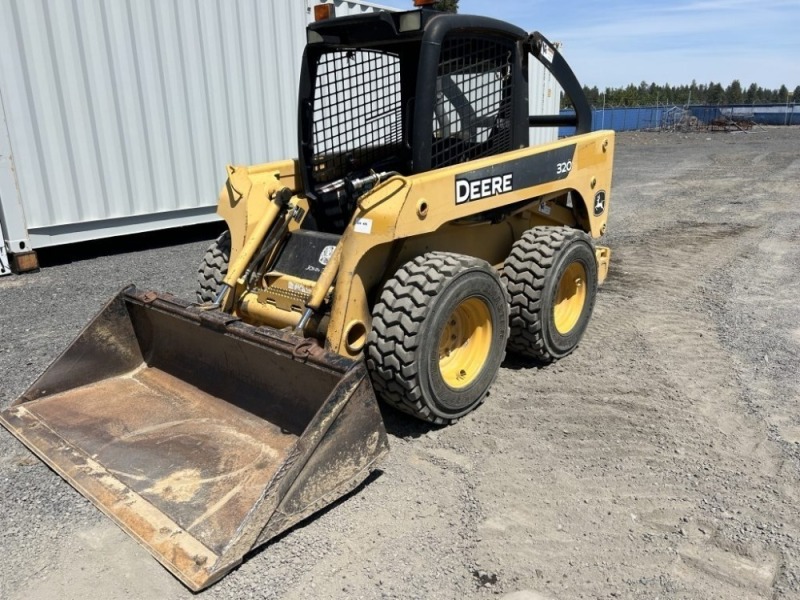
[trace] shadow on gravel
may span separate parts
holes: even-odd
[[[380,401],[378,403],[387,433],[392,436],[407,440],[419,438],[431,432],[448,427],[447,425],[437,425],[420,420]],[[550,366],[530,358],[509,354],[500,367],[515,370],[540,370]],[[492,388],[488,391],[491,395]]]
[[[222,232],[225,225],[221,222],[201,224],[158,231],[140,233],[39,249],[37,253],[41,267],[49,267],[102,257],[167,247],[214,239]]]
[[[379,401],[379,406],[387,432],[393,436],[405,439],[416,439],[434,430],[440,429],[446,426],[432,424],[422,421],[395,408]]]
[[[515,370],[526,370],[530,369],[541,370],[548,367],[549,365],[541,362],[534,359],[513,354],[508,354],[500,367]]]
[[[385,473],[380,469],[376,469],[359,485],[351,491],[337,500],[323,508],[318,510],[311,515],[294,526],[275,537],[270,539],[268,543],[253,550],[245,555],[242,561],[242,565],[254,556],[263,552],[269,552],[272,546],[279,543],[287,536],[298,529],[302,528],[327,514],[331,511],[335,509],[341,504],[360,494],[365,488],[381,477]],[[202,592],[213,588],[218,582],[216,582]],[[238,568],[231,570],[231,573],[235,572]]]

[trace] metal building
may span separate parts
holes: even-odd
[[[0,232],[0,275],[10,273],[6,251],[17,254],[50,246],[216,220],[215,206],[226,163],[255,164],[296,155],[296,95],[306,25],[318,0],[243,0],[199,2],[195,0],[0,0]],[[560,95],[553,78],[538,64],[531,72],[532,114],[557,114]],[[326,0],[336,6],[337,17],[382,9],[371,2]],[[556,130],[532,130],[532,143],[555,139]]]
[[[214,206],[226,162],[262,162],[293,153],[296,146],[294,108],[307,13],[306,3],[295,0],[208,2],[189,0],[95,0],[76,2],[37,0],[0,0],[0,200],[3,237],[10,252],[215,219]]]

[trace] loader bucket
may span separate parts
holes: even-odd
[[[190,589],[197,591],[216,581],[241,562],[245,554],[357,487],[388,450],[386,433],[364,364],[302,344],[300,339],[271,329],[253,327],[219,311],[204,311],[172,296],[139,291],[131,286],[113,298],[68,348],[11,407],[0,413],[1,423],[52,468],[144,546]]]

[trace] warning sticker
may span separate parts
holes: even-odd
[[[546,62],[552,63],[554,56],[554,49],[550,45],[545,42],[542,42],[541,47],[540,55],[542,59],[548,61]]]
[[[370,234],[372,229],[372,220],[368,218],[360,218],[355,221],[354,227],[354,231],[358,233]]]
[[[542,200],[539,204],[538,208],[538,212],[545,215],[550,215],[551,213],[551,208],[550,206],[546,201]]]

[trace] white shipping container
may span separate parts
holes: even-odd
[[[296,95],[308,10],[307,3],[294,0],[240,0],[232,1],[160,0],[156,1],[92,0],[65,3],[55,0],[0,0],[0,94],[3,110],[0,121],[0,221],[6,246],[11,252],[216,219],[215,206],[226,163],[257,163],[296,155]]]
[[[314,0],[210,0],[83,0],[77,3],[54,0],[0,0],[0,226],[5,250],[16,252],[81,241],[216,220],[216,198],[228,163],[251,164],[297,156],[296,97],[306,24],[313,19]],[[531,114],[557,114],[560,93],[548,71],[532,60],[531,77]],[[332,0],[338,17],[384,9],[378,3]],[[556,138],[557,129],[532,130],[532,144]],[[0,275],[9,272],[4,251],[0,255]]]

